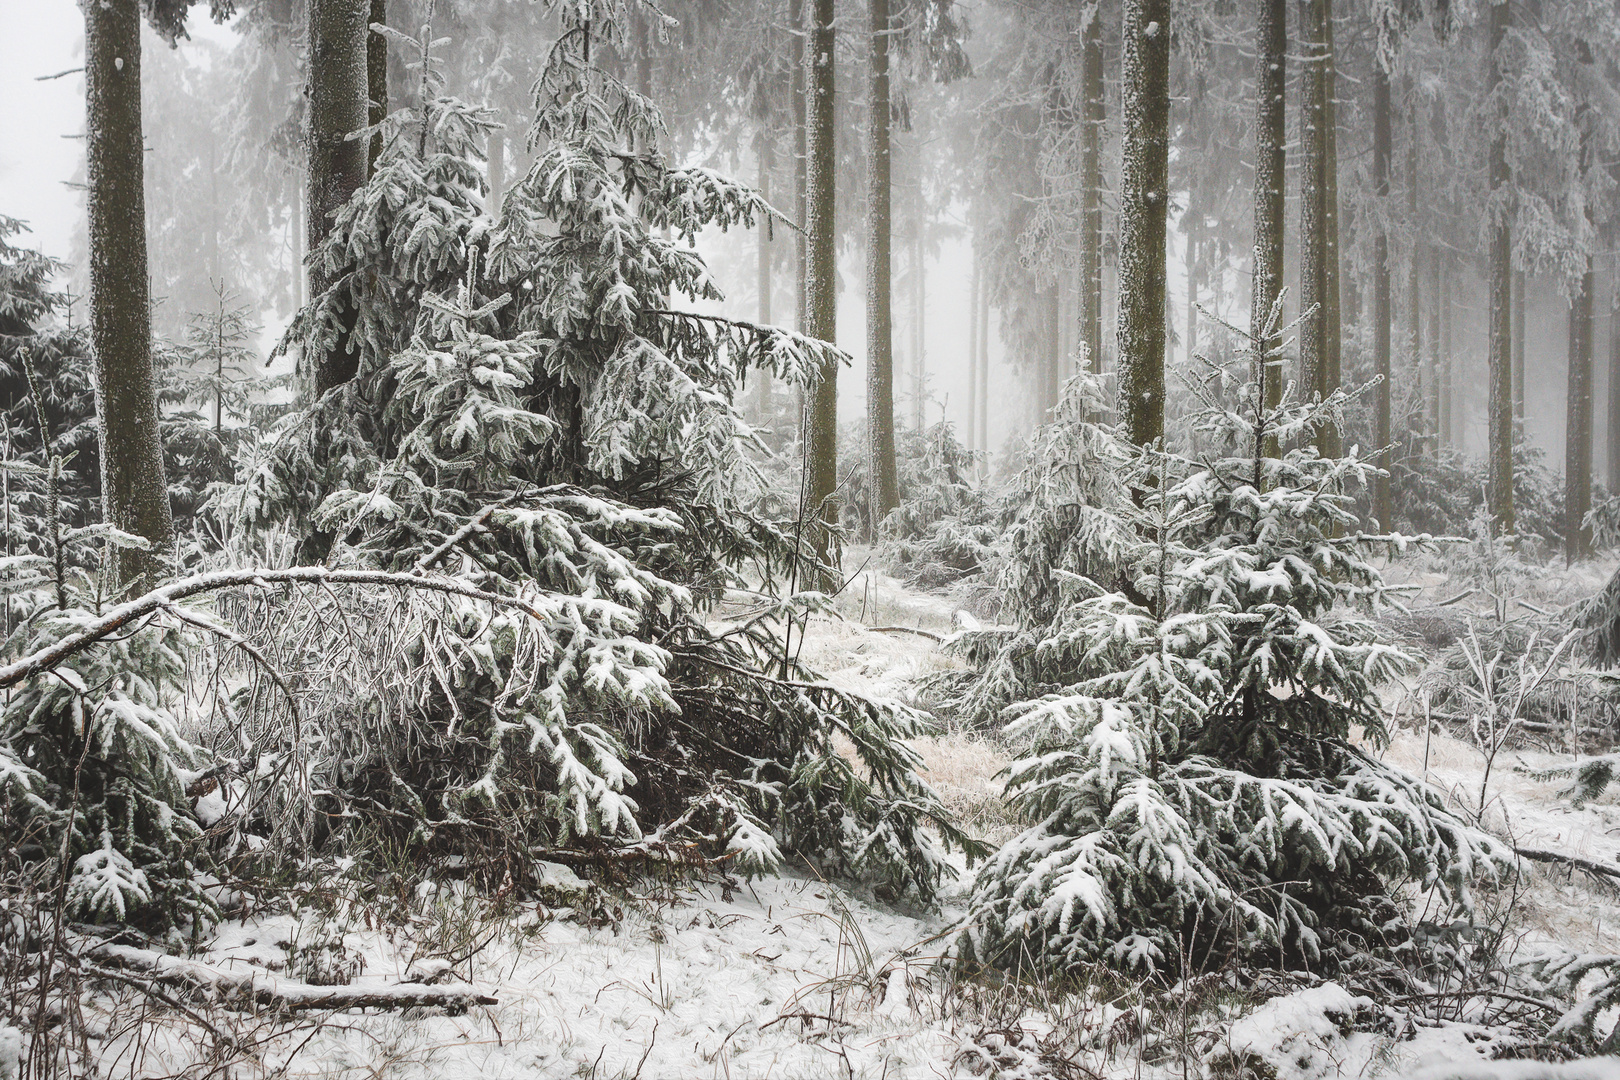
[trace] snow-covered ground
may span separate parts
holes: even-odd
[[[971,879],[966,870],[934,910],[900,910],[816,877],[807,865],[775,879],[637,886],[630,896],[598,890],[557,866],[546,904],[507,905],[499,912],[452,881],[426,886],[415,896],[409,921],[379,924],[368,907],[312,898],[302,912],[228,920],[194,957],[213,977],[331,983],[385,995],[464,985],[498,1002],[467,1007],[294,1013],[210,1011],[209,1018],[241,1048],[211,1061],[213,1039],[184,1017],[154,1018],[115,990],[86,1003],[105,1076],[208,1075],[228,1058],[232,1078],[267,1077],[847,1078],[1249,1076],[1294,1080],[1379,1076],[1620,1077],[1617,1060],[1558,1068],[1489,1062],[1501,1043],[1487,1027],[1429,1017],[1419,1024],[1391,1022],[1387,1001],[1362,1000],[1337,984],[1297,980],[1268,1002],[1260,987],[1234,985],[1224,994],[1198,993],[1180,1016],[1127,985],[1017,986],[990,980],[957,985],[939,964]],[[838,599],[843,618],[812,621],[802,657],[841,685],[886,695],[907,696],[916,677],[951,666],[936,639],[952,630],[953,606],[868,570]],[[1504,751],[1489,774],[1487,822],[1519,844],[1620,866],[1620,807],[1612,793],[1577,810],[1558,794],[1562,784],[1529,775],[1570,761],[1567,755]],[[1553,943],[1574,949],[1620,952],[1620,905],[1611,891],[1561,869],[1538,869],[1512,898],[1516,951]],[[997,841],[1017,828],[997,795],[1006,754],[971,734],[945,734],[919,742],[933,784],[971,827]],[[1398,729],[1386,755],[1475,806],[1486,762],[1474,746],[1441,732]]]

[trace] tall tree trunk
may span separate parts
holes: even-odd
[[[1320,0],[1323,49],[1322,86],[1323,219],[1325,234],[1323,273],[1323,349],[1320,392],[1324,399],[1341,387],[1342,299],[1340,244],[1340,212],[1338,196],[1337,147],[1336,55],[1334,46],[1332,0]],[[1327,424],[1319,434],[1319,444],[1325,456],[1336,457],[1341,453],[1342,434],[1337,424]]]
[[[150,551],[119,550],[116,560],[116,590],[155,586],[166,575],[175,537],[165,478],[152,364],[148,265],[145,226],[141,69],[140,10],[136,0],[102,0],[84,4],[89,257],[90,265],[90,331],[94,362],[104,521],[150,542]]]
[[[506,143],[503,131],[492,131],[487,137],[487,177],[489,190],[486,200],[486,211],[489,216],[498,218],[504,196],[505,176],[505,151]]]
[[[1281,368],[1264,366],[1264,353],[1268,344],[1267,331],[1272,308],[1282,290],[1285,227],[1286,141],[1286,0],[1258,0],[1256,79],[1256,145],[1254,195],[1254,251],[1249,334],[1257,354],[1251,377],[1261,386],[1265,408],[1275,409],[1281,400],[1283,377]],[[1262,451],[1267,456],[1278,456],[1279,449],[1273,437]]]
[[[371,30],[366,37],[367,82],[369,101],[368,120],[373,127],[381,124],[388,114],[388,39],[383,35]],[[370,8],[368,24],[387,25],[387,0],[369,0]],[[382,134],[379,130],[373,134],[369,144],[368,161],[368,175],[375,170],[376,162],[383,148]]]
[[[1042,423],[1050,422],[1058,402],[1062,380],[1063,352],[1063,328],[1064,322],[1061,312],[1061,288],[1055,283],[1049,290],[1046,300],[1046,322],[1049,329],[1046,338],[1045,361],[1043,365],[1042,404]]]
[[[1187,290],[1186,330],[1185,355],[1187,361],[1190,365],[1196,349],[1197,321],[1197,309],[1199,282],[1199,256],[1200,248],[1194,233],[1197,227],[1193,222],[1188,222],[1185,237],[1185,266]]]
[[[1102,372],[1102,247],[1103,239],[1101,151],[1106,117],[1106,108],[1100,4],[1093,3],[1084,11],[1081,37],[1083,98],[1080,156],[1081,224],[1079,267],[1080,291],[1080,338],[1089,370],[1095,374]]]
[[[1513,272],[1513,325],[1512,330],[1513,346],[1513,414],[1516,422],[1522,426],[1525,415],[1525,340],[1526,274],[1522,270]]]
[[[762,326],[772,323],[773,259],[774,223],[767,217],[759,222],[757,227],[756,284],[758,296],[758,320]],[[771,199],[772,173],[775,163],[775,151],[768,122],[762,124],[757,141],[758,186],[762,198],[768,203]],[[774,410],[774,389],[770,367],[761,366],[756,375],[758,382],[757,401],[758,417],[761,422],[768,422]]]
[[[1406,307],[1407,323],[1405,335],[1411,375],[1417,380],[1418,402],[1426,402],[1430,389],[1430,376],[1423,368],[1422,301],[1422,244],[1418,236],[1420,224],[1418,201],[1418,138],[1416,101],[1412,81],[1409,76],[1405,81],[1404,94],[1409,116],[1409,135],[1407,141],[1405,169],[1407,224],[1412,236],[1412,243],[1409,253],[1406,286]],[[1419,430],[1423,428],[1428,414],[1425,409],[1419,416]]]
[[[1427,445],[1436,458],[1443,443],[1441,429],[1442,379],[1441,309],[1442,305],[1440,251],[1431,243],[1425,243],[1427,266],[1430,284],[1429,295],[1428,329],[1426,423]]]
[[[913,158],[912,197],[914,212],[914,230],[912,235],[911,280],[912,329],[911,344],[911,382],[914,427],[920,432],[926,427],[925,402],[926,298],[925,287],[924,223],[925,217],[923,194],[921,147],[920,140],[913,140],[915,148]]]
[[[807,63],[806,186],[807,203],[806,334],[824,341],[836,342],[836,284],[834,76],[834,0],[811,0]],[[809,392],[805,425],[805,510],[830,527],[839,520],[835,498],[837,482],[837,362],[827,361]],[[816,529],[815,549],[825,562],[832,556],[829,528]]]
[[[1325,381],[1327,304],[1326,289],[1327,230],[1325,216],[1326,161],[1324,88],[1325,42],[1323,23],[1323,0],[1299,0],[1299,36],[1302,44],[1301,101],[1301,179],[1300,302],[1302,317],[1299,336],[1300,360],[1300,394],[1305,401],[1320,393]]]
[[[1440,327],[1439,335],[1440,349],[1439,399],[1439,444],[1447,449],[1457,449],[1454,438],[1453,351],[1453,325],[1454,321],[1453,280],[1449,258],[1437,255],[1443,262],[1440,271],[1439,305]]]
[[[309,0],[309,79],[307,97],[308,216],[306,225],[308,251],[314,252],[330,231],[333,215],[366,182],[368,147],[365,141],[348,137],[368,125],[367,0]],[[352,379],[358,371],[358,348],[345,331],[329,352],[314,356],[313,384],[316,397]],[[320,295],[332,285],[318,261],[309,268],[311,297]],[[355,314],[346,307],[341,320],[346,331],[352,331]]]
[[[806,57],[806,39],[810,30],[804,8],[804,0],[789,0],[788,18],[792,33],[792,66],[790,98],[792,121],[794,205],[798,228],[794,232],[795,255],[795,324],[798,331],[806,333],[810,318],[807,304],[809,240],[807,232],[808,212],[808,144]]]
[[[1123,0],[1123,139],[1120,202],[1120,266],[1118,331],[1118,419],[1125,437],[1137,445],[1150,445],[1164,434],[1164,391],[1166,270],[1165,261],[1168,165],[1169,93],[1169,0]]]
[[[1489,367],[1488,452],[1488,509],[1500,534],[1515,532],[1511,347],[1512,323],[1511,291],[1512,220],[1509,206],[1511,177],[1506,157],[1506,119],[1493,116],[1488,162],[1491,197],[1487,205],[1490,232],[1488,361]],[[1508,0],[1488,0],[1489,22],[1486,62],[1486,100],[1493,100],[1502,78],[1499,52],[1512,17]]]
[[[1387,204],[1389,195],[1392,146],[1391,94],[1388,73],[1380,59],[1375,58],[1373,69],[1374,110],[1373,173],[1374,195],[1381,205],[1374,241],[1373,264],[1373,305],[1372,320],[1375,375],[1381,380],[1375,389],[1374,445],[1381,452],[1375,463],[1387,471],[1392,464],[1385,448],[1391,443],[1391,292],[1388,235],[1382,221],[1388,218]],[[1386,471],[1374,479],[1373,514],[1382,529],[1389,529],[1394,521],[1390,477]]]
[[[1610,494],[1620,494],[1620,270],[1612,271],[1610,316],[1608,323],[1608,366],[1606,474]]]
[[[978,416],[981,405],[979,390],[979,295],[981,287],[981,272],[978,239],[978,215],[974,213],[972,226],[969,321],[968,358],[968,418],[964,440],[969,449],[980,451],[984,449],[977,444],[978,426]]]
[[[978,282],[978,445],[985,453],[985,458],[990,458],[990,273],[988,269],[981,272]]]
[[[306,186],[299,180],[294,186],[291,202],[290,241],[292,247],[293,267],[292,297],[294,310],[302,308],[307,299],[305,256],[305,240],[306,236],[305,213]]]
[[[1568,334],[1568,368],[1565,467],[1565,512],[1564,531],[1566,563],[1571,563],[1591,553],[1591,533],[1583,524],[1591,502],[1592,473],[1593,365],[1592,331],[1595,278],[1588,255],[1585,271],[1578,280],[1578,287],[1570,303]]]
[[[873,530],[899,504],[894,425],[891,237],[892,239],[889,47],[891,24],[888,0],[870,0],[870,75],[867,162],[868,166],[866,287],[867,291],[867,418]]]

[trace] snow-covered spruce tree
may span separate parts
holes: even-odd
[[[183,770],[197,761],[174,712],[186,689],[180,625],[166,618],[141,626],[8,690],[0,710],[0,834],[5,837],[8,864],[32,875],[49,896],[59,887],[70,919],[135,923],[154,930],[190,926],[214,912],[196,874],[200,830],[183,791]],[[91,620],[100,596],[108,542],[132,542],[99,524],[97,486],[83,477],[95,464],[95,438],[87,422],[90,391],[79,330],[50,323],[63,299],[45,288],[53,264],[36,254],[4,245],[14,223],[0,218],[0,560],[0,662],[8,662],[73,635]]]
[[[476,869],[521,881],[536,857],[568,857],[609,847],[625,856],[675,851],[727,857],[750,873],[775,865],[783,845],[828,867],[927,895],[944,870],[930,826],[948,843],[965,841],[923,783],[905,738],[922,729],[919,713],[838,690],[798,666],[778,639],[781,619],[821,602],[817,596],[777,597],[773,583],[806,556],[790,525],[750,516],[749,431],[731,405],[748,365],[803,385],[836,350],[787,331],[680,312],[671,297],[719,297],[691,242],[701,227],[756,224],[770,209],[751,191],[703,169],[674,168],[661,157],[658,113],[591,59],[623,43],[626,10],[614,1],[556,7],[563,30],[534,83],[533,168],[505,192],[498,220],[483,213],[481,155],[490,115],[444,94],[427,39],[394,38],[418,58],[419,97],[382,124],[383,150],[372,178],[337,215],[329,240],[315,252],[333,284],[295,319],[290,342],[333,340],[343,295],[358,313],[359,376],[289,418],[254,452],[245,483],[216,505],[256,525],[289,524],[334,566],[451,573],[487,597],[359,592],[341,605],[324,594],[247,614],[275,624],[304,709],[314,786],[328,793],[313,841],[354,850],[382,836],[420,857],[454,851]],[[756,588],[759,601],[735,626],[712,629],[713,606],[729,587]],[[274,686],[242,714],[279,708]]]
[[[1020,484],[1028,505],[1015,528],[1007,600],[1018,621],[1010,631],[981,631],[963,643],[983,670],[968,699],[984,710],[1004,702],[1009,735],[1029,749],[1010,769],[1008,794],[1036,824],[993,855],[978,877],[960,954],[967,963],[1062,970],[1093,962],[1160,972],[1249,960],[1320,968],[1385,937],[1396,915],[1390,885],[1411,880],[1466,908],[1474,879],[1504,870],[1511,853],[1453,817],[1424,785],[1363,751],[1355,736],[1376,744],[1384,735],[1375,687],[1412,664],[1354,610],[1378,603],[1387,593],[1368,551],[1405,546],[1402,538],[1358,536],[1352,492],[1373,469],[1354,455],[1324,460],[1309,448],[1263,457],[1268,436],[1291,447],[1345,404],[1340,391],[1323,403],[1262,408],[1251,385],[1233,408],[1199,389],[1198,445],[1239,447],[1238,456],[1188,457],[1124,446],[1107,430],[1080,422],[1088,382],[1081,382],[1066,411],[1038,441],[1061,456],[1040,455]]]

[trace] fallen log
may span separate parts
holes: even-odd
[[[89,958],[113,968],[143,973],[154,984],[178,989],[220,1005],[249,1004],[281,1011],[344,1010],[355,1008],[398,1009],[421,1007],[439,1007],[459,1011],[474,1005],[496,1005],[499,1000],[466,983],[428,985],[419,983],[387,983],[369,980],[347,985],[322,986],[287,979],[258,967],[235,972],[197,961],[124,945],[103,944],[90,949]]]
[[[1576,856],[1536,849],[1515,848],[1515,853],[1521,857],[1534,861],[1564,865],[1579,869],[1594,876],[1604,877],[1614,881],[1620,881],[1620,866],[1611,866]]]

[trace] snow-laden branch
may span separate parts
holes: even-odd
[[[454,578],[417,572],[391,572],[367,570],[341,570],[312,566],[281,569],[242,569],[205,573],[176,581],[113,608],[51,645],[0,668],[0,689],[11,687],[55,666],[110,634],[143,617],[172,607],[176,601],[201,594],[236,587],[268,587],[276,585],[367,585],[426,590],[460,596],[523,612],[543,622],[552,616],[528,599],[490,592]],[[568,598],[571,606],[598,607],[610,615],[622,609],[609,601]]]
[[[256,967],[228,971],[206,963],[129,946],[104,943],[90,951],[90,958],[115,967],[146,974],[155,984],[177,988],[211,1001],[257,1005],[289,1011],[364,1008],[397,1009],[419,1007],[443,1007],[462,1010],[472,1005],[496,1005],[499,1000],[469,984],[387,983],[369,978],[350,985],[314,985],[285,978]]]

